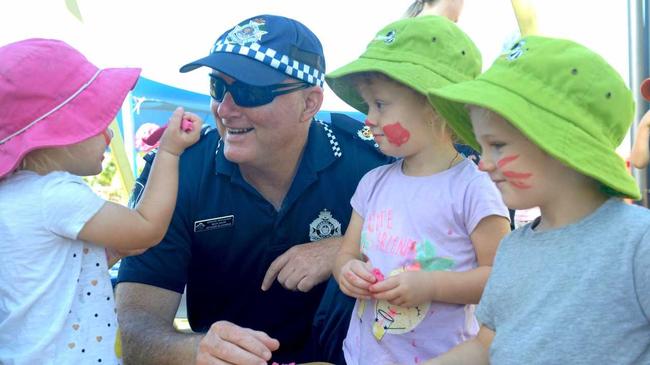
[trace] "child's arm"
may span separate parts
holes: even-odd
[[[369,289],[374,298],[386,300],[393,305],[406,306],[413,306],[431,301],[462,304],[475,304],[479,302],[481,296],[489,275],[498,244],[505,235],[511,231],[508,220],[502,216],[491,215],[482,219],[470,235],[477,256],[478,268],[464,272],[438,271],[410,271],[389,277],[384,281],[371,285]]]
[[[479,365],[489,365],[489,348],[495,335],[495,332],[482,325],[476,338],[465,342],[453,348],[453,349],[437,358],[429,360],[423,363],[423,365],[462,365],[466,364]]]
[[[178,186],[178,167],[180,154],[199,139],[202,123],[199,117],[190,113],[184,113],[183,108],[177,108],[170,119],[168,127],[163,135],[160,146],[152,167],[149,179],[141,199],[135,209],[130,209],[118,204],[107,202],[84,226],[79,234],[79,239],[97,244],[120,251],[127,251],[148,248],[160,242],[167,230],[175,206]],[[181,119],[189,119],[193,125],[192,130],[187,132],[181,131]]]
[[[630,156],[630,163],[638,169],[642,169],[646,167],[650,159],[649,143],[650,131],[650,111],[647,111],[641,119],[638,125],[634,143]]]
[[[367,288],[377,280],[372,273],[370,264],[359,259],[360,255],[360,246],[361,232],[363,224],[363,218],[353,210],[352,215],[334,264],[333,274],[339,285],[342,292],[349,296],[359,299],[370,299],[370,293]]]

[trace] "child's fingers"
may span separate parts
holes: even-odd
[[[362,277],[358,275],[357,274],[354,270],[344,272],[344,276],[347,281],[352,285],[356,287],[364,290],[368,290],[369,286],[373,283],[371,282],[366,280]]]
[[[385,300],[392,304],[398,304],[396,303],[400,298],[401,294],[398,288],[391,288],[391,289],[384,291],[378,292],[374,292],[373,290],[372,294],[373,298],[379,300]]]
[[[373,284],[369,286],[368,290],[376,295],[377,293],[384,292],[391,290],[398,287],[400,282],[397,276],[391,276],[382,281]]]
[[[201,118],[197,115],[193,113],[189,112],[185,112],[183,116],[183,122],[187,122],[191,123],[192,127],[191,131],[192,130],[200,130],[202,126],[203,122]]]
[[[352,285],[346,280],[341,280],[340,287],[342,292],[343,291],[346,295],[359,299],[371,299],[371,297],[370,293],[366,290],[361,289],[357,288]]]
[[[168,121],[168,123],[167,128],[173,130],[181,129],[180,128],[180,126],[184,111],[182,107],[177,107],[170,117]]]
[[[359,261],[359,265],[355,265],[351,268],[354,273],[359,277],[365,281],[369,283],[375,283],[376,279],[373,273],[372,272],[372,266],[368,263]]]
[[[201,122],[202,124],[202,119],[197,115],[195,113],[189,112],[184,112],[183,117],[183,119],[187,119],[191,121],[192,122]]]

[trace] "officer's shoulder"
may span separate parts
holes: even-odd
[[[367,148],[379,152],[378,148],[368,128],[361,122],[343,113],[331,113],[329,126],[338,139],[353,145],[365,146]]]
[[[212,149],[218,142],[220,138],[219,134],[217,129],[209,125],[205,124],[202,129],[199,140],[193,145],[186,149],[182,156],[189,156],[195,154],[203,154],[204,150],[208,149]],[[157,148],[147,153],[143,158],[146,162],[152,163],[155,158],[158,148]]]

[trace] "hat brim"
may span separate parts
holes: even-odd
[[[218,71],[247,84],[257,86],[266,86],[280,83],[291,76],[285,73],[279,71],[258,61],[242,55],[232,53],[220,52],[214,52],[207,56],[182,66],[179,70],[182,74],[204,66]]]
[[[13,137],[0,146],[0,178],[15,170],[18,165],[25,155],[34,150],[51,147],[61,147],[75,144],[97,135],[106,129],[116,116],[122,105],[129,91],[133,89],[139,77],[141,70],[137,68],[110,68],[102,70],[89,86],[73,99],[51,115],[41,120],[25,131]]]
[[[362,98],[357,89],[348,76],[355,74],[366,72],[375,72],[383,74],[398,82],[403,84],[421,94],[427,96],[427,91],[433,88],[439,88],[452,84],[452,81],[420,65],[404,62],[396,62],[362,57],[326,75],[325,79],[330,87],[341,99],[354,108],[365,114],[368,114],[368,107]],[[449,103],[444,108],[456,119],[463,120],[469,122],[469,115],[463,106],[456,103]],[[444,104],[445,100],[440,102]]]
[[[475,105],[488,109],[502,116],[541,149],[561,162],[575,170],[598,181],[618,194],[634,199],[640,199],[640,193],[637,184],[626,168],[625,162],[614,150],[615,146],[606,146],[568,120],[501,86],[479,78],[472,81],[451,85],[442,89],[429,89],[429,100],[448,121],[455,133],[467,144],[480,151],[480,147],[473,133],[471,121],[456,118],[452,109],[448,108],[449,101],[456,102],[463,106],[468,104]]]

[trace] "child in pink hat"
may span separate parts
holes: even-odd
[[[197,117],[178,108],[172,115],[160,146],[147,188],[138,206],[133,210],[101,199],[79,177],[101,173],[103,154],[112,136],[108,127],[137,80],[141,70],[133,68],[98,69],[76,50],[60,40],[29,39],[0,47],[0,238],[0,364],[115,364],[121,361],[114,351],[117,327],[112,288],[107,270],[109,262],[121,256],[140,252],[158,243],[165,233],[174,209],[177,191],[179,155],[199,139],[202,121]],[[192,121],[192,131],[184,132],[180,127],[182,118]]]

